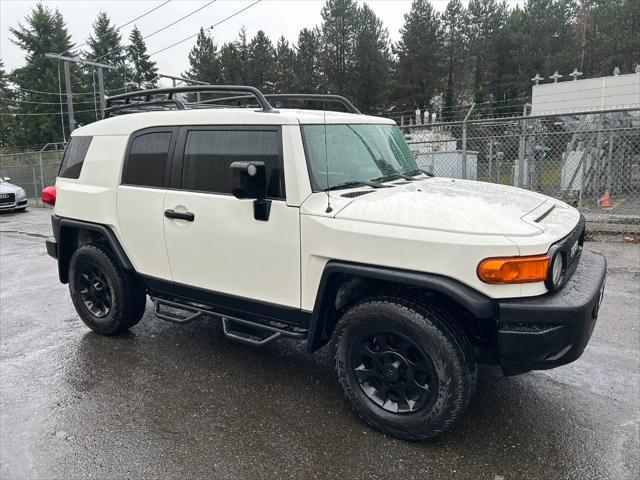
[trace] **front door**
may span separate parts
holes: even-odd
[[[164,201],[165,216],[164,220],[165,240],[176,293],[187,292],[194,289],[215,299],[230,299],[240,306],[244,300],[262,302],[296,309],[300,309],[300,252],[299,209],[286,206],[280,127],[181,127],[175,151],[171,179],[173,188],[167,190]],[[266,165],[268,184],[267,195],[272,203],[268,221],[254,219],[253,200],[237,199],[232,193],[232,172],[229,166],[233,161],[263,161]]]

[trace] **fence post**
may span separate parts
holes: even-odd
[[[37,187],[37,183],[35,169],[35,165],[32,165],[32,174],[34,189],[34,195],[35,199],[36,207],[40,207],[39,206]]]
[[[42,155],[42,151],[40,151],[39,154],[39,159],[40,179],[40,189],[43,189],[44,187],[44,183],[43,166]],[[37,197],[38,192],[35,192]]]
[[[462,178],[467,180],[467,122],[470,115],[475,105],[473,102],[463,121],[462,130]]]

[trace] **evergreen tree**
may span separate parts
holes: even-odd
[[[322,69],[326,78],[328,88],[332,93],[350,96],[353,90],[354,68],[355,33],[357,29],[358,18],[358,9],[355,0],[327,0],[321,11],[323,22],[321,27],[322,35]]]
[[[189,68],[183,75],[187,78],[202,81],[212,84],[221,83],[221,68],[218,56],[217,47],[211,38],[204,31],[202,27],[196,39],[196,44],[191,50],[188,56],[189,64]]]
[[[493,97],[490,87],[499,77],[496,73],[498,65],[494,56],[494,48],[502,38],[501,33],[504,28],[508,9],[505,3],[499,3],[495,0],[470,0],[468,5],[469,25],[469,66],[473,76],[472,85],[474,101],[478,106],[477,111],[481,110],[487,100],[491,101]]]
[[[4,68],[4,64],[0,58],[0,97],[3,97],[0,100],[0,148],[2,148],[12,144],[12,137],[17,126],[17,118],[9,114],[15,113],[16,109],[13,92],[9,87],[9,78]]]
[[[101,11],[92,25],[93,33],[87,40],[89,51],[85,54],[88,59],[103,63],[117,67],[116,70],[104,70],[103,74],[106,94],[112,94],[119,93],[124,88],[125,74],[128,82],[131,76],[125,69],[126,50],[121,41],[121,36],[104,11]]]
[[[270,40],[262,30],[259,30],[249,44],[247,68],[247,78],[249,84],[261,90],[272,91],[274,84],[275,60],[275,50]]]
[[[577,66],[588,76],[600,76],[611,75],[614,68],[619,67],[624,74],[633,72],[636,64],[640,63],[640,0],[593,0],[584,3],[576,19]]]
[[[296,87],[295,83],[298,72],[296,72],[296,55],[295,51],[284,37],[280,37],[277,44],[275,54],[274,77],[274,92],[279,93],[293,93]]]
[[[26,117],[29,121],[21,122],[24,128],[16,129],[11,141],[19,145],[42,144],[55,141],[62,141],[63,137],[59,115],[54,115],[58,109],[55,105],[48,105],[43,102],[65,101],[64,99],[54,95],[37,93],[26,91],[58,92],[58,62],[44,57],[47,52],[66,52],[74,47],[62,15],[56,10],[52,10],[39,2],[25,19],[25,25],[19,23],[17,28],[9,28],[13,37],[11,41],[25,51],[25,66],[15,69],[9,77],[20,89],[15,98],[26,102],[15,103],[18,113],[45,114]],[[72,87],[76,93],[82,90],[83,84],[81,73],[75,64],[70,64]],[[73,97],[77,101],[83,97]],[[78,121],[83,119],[79,116]]]
[[[321,37],[321,33],[317,27],[313,29],[304,28],[299,33],[296,51],[295,82],[295,90],[302,93],[318,93],[325,90],[325,82],[321,68],[321,56],[322,52]]]
[[[358,11],[354,53],[354,72],[353,99],[357,106],[364,112],[376,112],[382,109],[387,100],[388,84],[391,64],[388,33],[382,22],[375,14],[368,5],[364,4]]]
[[[443,27],[443,44],[446,57],[446,84],[442,114],[445,121],[455,118],[455,110],[459,102],[465,99],[465,92],[469,89],[466,80],[465,64],[467,40],[465,36],[468,26],[466,10],[460,0],[450,0],[441,18]]]
[[[222,45],[219,54],[219,61],[221,82],[225,84],[242,84],[244,67],[241,63],[240,54],[239,50],[235,42],[230,42]]]
[[[145,42],[139,29],[135,25],[129,36],[130,45],[127,48],[127,59],[129,63],[129,67],[131,72],[131,82],[136,89],[148,89],[157,87],[157,70],[156,63],[150,60]]]
[[[404,16],[405,23],[401,29],[401,38],[395,48],[397,62],[395,74],[396,92],[396,97],[398,105],[405,108],[428,107],[433,96],[442,90],[443,66],[442,56],[443,48],[443,36],[438,15],[427,0],[414,0],[409,13]]]

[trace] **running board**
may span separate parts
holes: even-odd
[[[302,339],[306,337],[307,331],[294,331],[263,324],[243,319],[206,309],[197,307],[193,305],[181,303],[164,299],[151,297],[154,303],[154,312],[157,318],[177,324],[187,324],[203,316],[209,316],[218,319],[222,322],[223,332],[225,336],[239,342],[255,346],[263,346],[283,336],[293,338]],[[184,311],[190,314],[182,317],[174,314],[170,314],[161,310],[162,306]],[[258,336],[251,332],[243,331],[241,327],[244,327],[248,329],[255,330],[265,333],[265,337]],[[234,325],[234,329],[231,328],[231,321]]]

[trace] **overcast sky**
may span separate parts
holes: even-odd
[[[275,42],[282,34],[290,41],[295,41],[300,29],[317,25],[321,20],[320,12],[325,0],[264,0],[213,29],[212,33],[217,44],[235,39],[240,28],[245,25],[249,39],[261,28]],[[166,0],[81,0],[44,1],[50,8],[59,10],[64,17],[73,41],[77,45],[85,42],[91,30],[91,25],[100,9],[106,11],[114,24],[120,26],[161,4]],[[201,26],[206,27],[221,20],[256,0],[218,0],[200,11],[146,40],[149,53],[155,52],[197,32]],[[18,0],[0,0],[0,57],[9,71],[24,64],[23,52],[11,42],[9,28],[23,21],[37,2]],[[167,4],[135,22],[143,35],[148,35],[206,4],[211,0],[190,1],[186,0],[173,0]],[[368,4],[383,21],[393,42],[398,40],[404,14],[409,12],[411,0],[359,0]],[[195,37],[179,45],[152,56],[162,74],[179,75],[187,69],[187,56],[195,41]],[[445,8],[447,0],[430,0],[439,11]],[[133,24],[120,29],[125,39],[129,33]],[[524,1],[510,1],[512,5]]]

